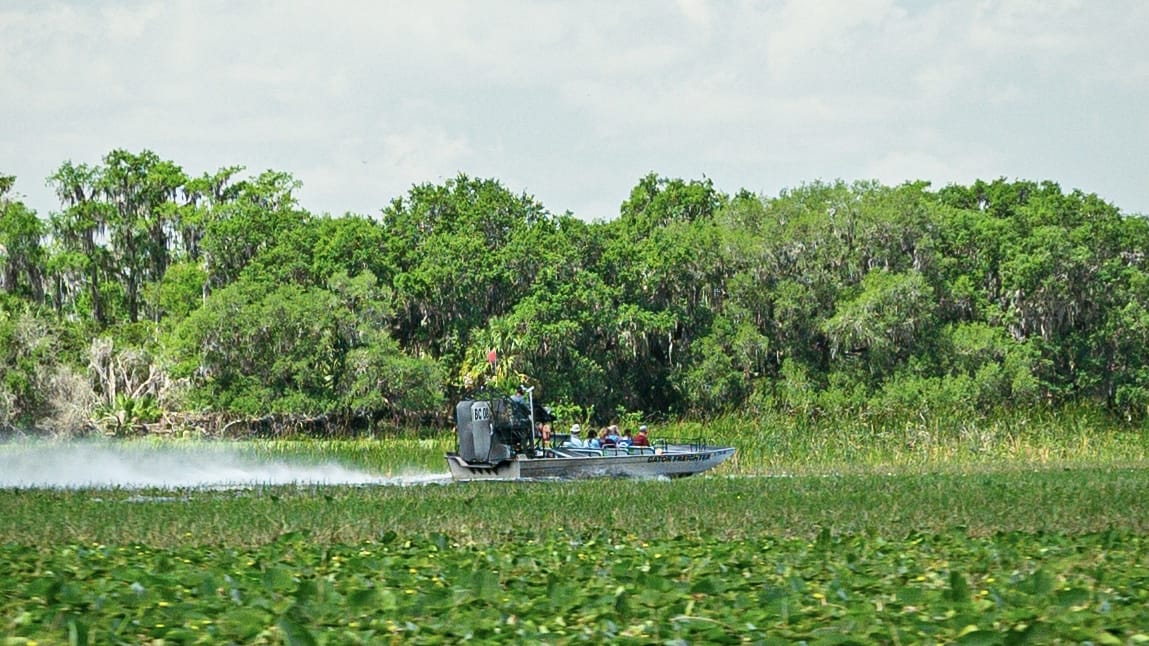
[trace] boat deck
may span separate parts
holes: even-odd
[[[447,458],[453,477],[458,480],[493,479],[562,479],[610,476],[619,477],[680,477],[694,474],[713,468],[733,455],[734,448],[708,445],[701,441],[678,442],[668,440],[656,442],[654,446],[592,448],[565,446],[561,445],[533,450],[529,455],[521,454],[513,459],[497,464],[478,464],[468,463],[455,454],[449,454]]]

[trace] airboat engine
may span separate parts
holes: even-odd
[[[513,402],[506,399],[464,400],[456,405],[456,426],[459,456],[466,462],[496,464],[512,458],[529,445],[531,437],[531,421],[516,413]]]

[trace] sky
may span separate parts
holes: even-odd
[[[1149,214],[1149,7],[1143,0],[766,0],[571,0],[379,2],[375,0],[3,0],[0,11],[0,175],[16,175],[16,196],[44,217],[61,207],[46,179],[64,162],[96,164],[112,149],[151,150],[195,176],[238,164],[251,176],[268,169],[288,172],[302,183],[298,202],[313,213],[373,215],[417,184],[444,182],[460,173],[499,180],[509,191],[533,195],[552,213],[570,212],[587,221],[612,219],[639,179],[649,173],[687,180],[709,178],[719,190],[775,196],[782,190],[819,180],[931,181],[935,188],[982,179],[1048,180],[1100,196],[1126,213]]]

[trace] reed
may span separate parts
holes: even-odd
[[[0,622],[10,643],[338,643],[549,642],[830,642],[848,636],[868,642],[1051,642],[1138,643],[1144,640],[1149,512],[1149,469],[1144,432],[1077,420],[1035,417],[982,423],[885,425],[863,420],[815,424],[730,418],[656,427],[667,436],[703,435],[739,447],[738,459],[702,476],[682,479],[448,483],[413,486],[251,486],[226,489],[0,489],[0,584]],[[443,453],[454,445],[451,433],[371,440],[206,442],[141,440],[122,444],[142,457],[158,447],[245,455],[253,460],[343,464],[377,473],[444,472]]]
[[[734,415],[702,422],[683,422],[656,427],[653,432],[674,436],[702,436],[715,443],[736,446],[738,455],[721,468],[730,474],[791,474],[881,470],[907,471],[960,469],[974,466],[989,467],[1028,466],[1049,467],[1104,463],[1132,463],[1149,460],[1149,430],[1119,424],[1085,411],[1069,411],[1064,414],[1016,413],[996,418],[918,421],[881,424],[865,419],[825,419],[802,421],[777,415],[756,420]]]
[[[1084,533],[1119,528],[1135,532],[1149,531],[1149,464],[1132,465],[1105,464],[1086,467],[988,469],[980,465],[963,470],[762,477],[727,475],[704,476],[670,481],[599,480],[572,482],[493,482],[404,486],[285,486],[214,490],[0,490],[0,542],[34,545],[80,543],[172,545],[249,545],[265,543],[286,532],[303,532],[320,542],[352,542],[371,540],[389,531],[410,534],[440,533],[468,543],[502,542],[509,536],[592,536],[600,534],[651,538],[687,535],[727,540],[782,536],[813,537],[824,529],[900,536],[910,531],[943,532],[957,526],[984,536],[1005,531]]]

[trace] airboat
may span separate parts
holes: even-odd
[[[673,478],[693,475],[716,467],[734,454],[734,447],[711,445],[701,439],[681,441],[656,438],[647,446],[592,448],[571,445],[568,435],[554,434],[545,442],[536,429],[537,420],[547,414],[534,404],[531,389],[526,389],[517,397],[508,397],[495,395],[479,396],[461,401],[456,406],[457,451],[446,454],[446,458],[452,478],[457,481],[492,480],[576,479],[606,477],[654,478],[664,477]]]

